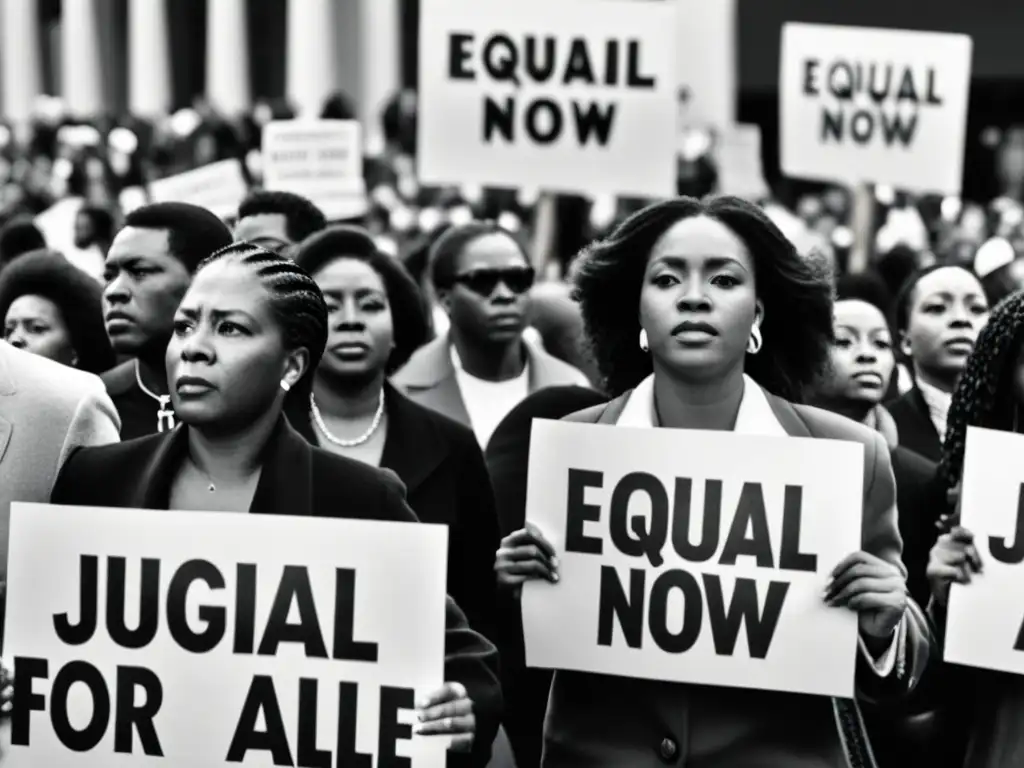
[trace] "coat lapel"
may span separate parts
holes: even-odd
[[[312,491],[313,485],[313,449],[282,415],[265,449],[262,461],[263,467],[250,509],[250,513],[261,514],[311,516],[314,512]]]
[[[180,425],[172,431],[139,440],[139,450],[145,450],[151,454],[145,464],[138,482],[135,486],[130,503],[132,507],[144,509],[168,509],[171,484],[187,453],[187,427]]]
[[[470,425],[470,418],[459,389],[449,347],[450,341],[446,334],[431,342],[419,350],[404,368],[397,372],[393,378],[394,384],[417,402],[466,425]]]
[[[388,416],[388,426],[380,466],[394,471],[404,483],[410,496],[434,471],[448,455],[449,449],[447,443],[427,418],[418,412],[414,404],[389,384],[385,384],[385,399]]]

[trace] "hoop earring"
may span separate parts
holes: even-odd
[[[645,329],[641,329],[639,335],[639,347],[645,352],[649,352],[649,344],[648,337],[647,333]]]
[[[285,393],[289,392],[291,388],[291,384],[286,380],[282,379],[280,383],[280,387]]]
[[[758,325],[753,325],[751,332],[751,336],[746,349],[749,354],[757,354],[761,348],[763,343],[763,339]]]

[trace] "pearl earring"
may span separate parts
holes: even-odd
[[[282,379],[280,383],[280,387],[285,393],[289,392],[291,388],[291,384],[286,380]]]
[[[641,329],[639,335],[639,347],[645,352],[649,351],[649,344],[648,337],[647,333],[645,329]]]
[[[761,348],[763,343],[763,339],[758,325],[754,325],[751,331],[750,339],[747,346],[746,351],[750,354],[756,354]]]

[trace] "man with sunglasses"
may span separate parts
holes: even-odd
[[[417,351],[392,381],[414,400],[472,428],[481,446],[485,448],[498,422],[529,394],[549,386],[570,385],[590,386],[584,374],[546,352],[540,344],[524,339],[534,273],[522,248],[512,235],[490,222],[473,222],[448,229],[431,248],[429,269],[437,296],[450,321],[450,331]]]

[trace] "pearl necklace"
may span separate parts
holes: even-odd
[[[142,380],[140,372],[140,364],[138,358],[135,359],[135,376],[139,387],[142,392],[158,402],[157,424],[158,428],[158,432],[164,432],[166,427],[167,430],[173,430],[175,426],[174,417],[174,412],[170,405],[170,395],[157,395],[146,387]]]
[[[310,393],[310,412],[317,427],[327,440],[336,446],[349,448],[361,445],[368,441],[378,429],[384,413],[384,392],[382,387],[380,393],[378,405],[369,429],[362,435],[352,440],[345,440],[336,436],[329,431],[316,404],[314,394]]]

